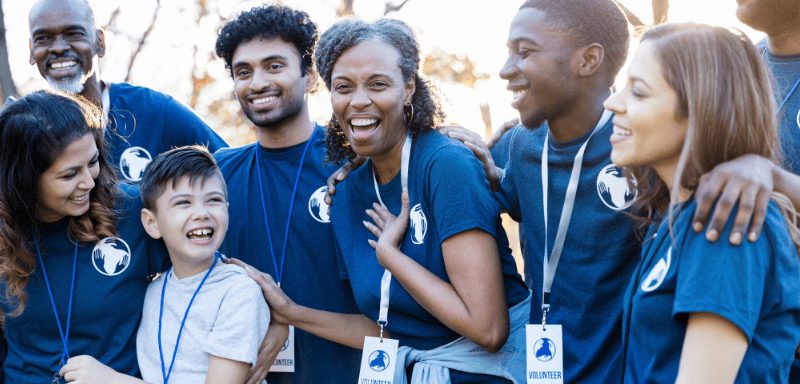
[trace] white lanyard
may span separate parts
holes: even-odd
[[[377,322],[380,327],[380,337],[383,341],[383,333],[385,325],[388,323],[388,315],[390,295],[390,287],[392,275],[390,271],[385,270],[381,282],[381,295],[379,317]],[[408,185],[408,168],[410,160],[410,153],[412,140],[410,135],[407,135],[402,148],[401,161],[401,184],[403,189],[407,189]],[[373,180],[378,200],[384,208],[388,209],[381,198],[379,187],[375,174],[375,169],[373,164]]]
[[[547,256],[548,230],[548,165],[549,131],[546,135],[543,146],[541,174],[542,174],[543,206],[545,230],[543,271],[542,304],[543,317],[542,321],[543,327],[546,327],[546,317],[550,307],[550,292],[565,240],[573,209],[585,150],[592,136],[596,133],[608,122],[612,113],[608,110],[604,110],[602,117],[587,139],[580,148],[575,158],[569,182],[553,248],[548,260]]]

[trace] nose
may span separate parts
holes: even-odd
[[[355,91],[353,96],[349,104],[356,109],[362,109],[370,105],[372,102],[366,90],[365,91],[362,87],[358,87]]]
[[[199,221],[205,220],[209,218],[211,216],[210,215],[204,204],[200,203],[201,204],[195,204],[195,207],[192,212],[192,220]]]
[[[61,53],[70,49],[69,45],[64,38],[60,35],[56,35],[54,39],[52,44],[48,48],[49,51],[55,53]]]
[[[85,169],[80,172],[81,179],[78,184],[78,188],[86,190],[92,190],[95,186],[95,181],[91,171],[89,169]]]
[[[603,105],[605,109],[607,109],[617,115],[625,114],[626,108],[624,101],[622,97],[623,92],[617,91],[610,96],[604,101]]]
[[[264,71],[260,69],[256,69],[253,74],[252,79],[249,85],[251,91],[258,93],[267,89],[271,86],[271,82],[269,78],[269,74]]]
[[[510,53],[499,74],[500,78],[505,80],[509,80],[515,77],[517,73],[518,69],[516,65],[516,61],[514,53]]]

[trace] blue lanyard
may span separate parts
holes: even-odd
[[[263,187],[258,154],[259,147],[258,142],[254,147],[256,154],[256,172],[258,176],[259,186],[261,193],[262,208],[264,216],[268,239],[274,267],[276,273],[275,278],[278,285],[280,288],[282,277],[282,272],[285,259],[285,255],[293,208],[294,201],[306,154],[313,140],[317,131],[316,126],[303,151],[297,173],[290,202],[283,243],[281,254],[281,259],[280,270],[278,267],[271,236],[264,196]]]
[[[76,240],[74,260],[73,263],[73,272],[70,293],[67,322],[66,325],[66,332],[63,331],[60,322],[50,285],[48,279],[36,236],[35,231],[32,230],[33,237],[46,285],[57,323],[60,335],[63,345],[63,351],[61,359],[61,365],[63,366],[70,357],[67,349],[69,333],[74,289],[78,251],[78,241]]]
[[[798,78],[798,79],[793,86],[789,92],[781,103],[777,108],[776,110],[776,114],[780,111],[784,105],[789,99],[800,84],[800,78]],[[762,58],[765,62],[767,61],[766,56],[767,49],[766,46],[762,52]]]
[[[163,380],[163,384],[167,384],[172,369],[174,364],[183,327],[188,316],[189,311],[194,300],[206,280],[213,270],[217,262],[217,260],[222,258],[219,252],[215,252],[214,262],[202,280],[192,297],[187,308],[180,326],[175,347],[170,365],[168,371],[165,370],[165,365],[161,343],[161,336],[164,298],[169,272],[173,270],[171,266],[164,277],[164,281],[162,289],[159,318],[158,338],[159,352],[160,356]]]

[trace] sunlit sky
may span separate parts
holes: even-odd
[[[480,132],[484,130],[478,106],[482,103],[490,104],[493,127],[518,115],[509,105],[512,96],[505,88],[505,83],[497,75],[507,55],[505,43],[510,22],[523,0],[410,0],[401,10],[390,15],[408,23],[418,30],[424,53],[436,47],[453,54],[466,55],[476,63],[477,70],[491,76],[489,80],[478,82],[473,90],[462,85],[438,84],[448,101],[446,109],[450,120]],[[132,71],[132,82],[170,94],[186,103],[192,87],[187,75],[193,68],[191,49],[195,44],[212,52],[217,25],[209,21],[197,28],[193,20],[196,12],[192,5],[195,1],[179,0],[161,0],[162,6],[157,23]],[[35,67],[28,64],[28,13],[35,0],[7,0],[3,2],[11,69],[17,87],[25,93],[46,86]],[[756,42],[764,36],[744,26],[735,17],[736,0],[670,0],[669,21],[692,21],[740,28]],[[156,5],[155,0],[89,0],[94,7],[98,25],[106,25],[112,11],[121,6],[121,12],[116,24],[117,29],[138,38],[148,25]],[[107,34],[108,53],[101,65],[101,76],[105,81],[120,82],[125,78],[125,70],[133,46],[129,39]],[[283,0],[284,4],[307,11],[322,32],[335,22],[335,11],[341,0]],[[384,0],[354,0],[354,11],[360,17],[369,21],[381,17],[385,6]],[[330,104],[324,91],[310,99],[311,117],[318,121],[325,121],[330,115]],[[221,61],[215,59],[207,64],[209,73],[218,80],[215,85],[223,93],[231,91],[232,85]],[[623,4],[647,24],[652,21],[651,0],[621,0]],[[219,12],[224,18],[253,2],[219,0]]]

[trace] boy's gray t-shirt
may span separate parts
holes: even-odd
[[[270,313],[259,286],[247,274],[243,268],[233,265],[221,264],[219,260],[194,300],[182,331],[179,347],[169,379],[170,383],[204,383],[211,355],[252,364],[256,361],[258,349],[266,334],[270,318]],[[137,355],[143,380],[154,384],[163,383],[158,341],[160,304],[164,278],[168,278],[164,300],[161,339],[165,368],[169,370],[180,326],[189,302],[207,272],[179,280],[171,271],[160,276],[149,285],[146,293],[141,324],[137,336]]]

